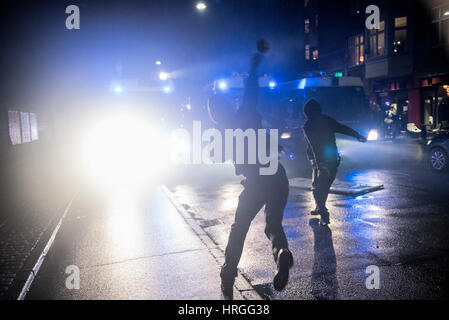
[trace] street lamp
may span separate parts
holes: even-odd
[[[205,3],[203,2],[198,2],[196,5],[196,9],[199,11],[204,11],[207,7]]]
[[[161,65],[163,63],[159,60],[158,60],[154,63],[157,65]]]

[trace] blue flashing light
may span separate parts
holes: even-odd
[[[298,86],[298,89],[304,89],[306,86],[306,79],[301,79],[301,80]]]
[[[218,83],[218,85],[219,89],[223,91],[227,89],[228,87],[228,85],[226,81],[222,80],[221,79]]]
[[[277,85],[277,83],[276,82],[272,80],[272,82],[271,80],[268,84],[269,88],[274,89]]]

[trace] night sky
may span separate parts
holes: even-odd
[[[178,71],[185,80],[195,78],[200,84],[222,75],[227,76],[233,71],[247,71],[249,54],[255,50],[254,44],[257,39],[265,36],[273,45],[269,63],[264,71],[269,72],[275,69],[281,77],[288,78],[293,67],[297,66],[303,46],[299,35],[302,27],[302,1],[209,1],[207,12],[197,12],[194,1],[179,0],[159,1],[97,1],[10,1],[1,5],[1,35],[2,50],[0,62],[2,71],[3,97],[15,99],[51,91],[68,92],[101,89],[116,76],[116,67],[119,62],[123,67],[122,77],[144,81],[157,77],[153,61],[162,60],[166,69],[170,71]],[[65,26],[65,7],[71,4],[79,5],[81,15],[81,30],[67,30]],[[14,93],[13,88],[27,88],[25,93]]]

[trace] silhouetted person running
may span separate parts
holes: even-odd
[[[323,114],[320,104],[315,99],[309,99],[304,106],[304,114],[308,117],[303,129],[308,146],[307,151],[308,158],[312,164],[313,172],[312,190],[316,205],[316,208],[310,213],[313,215],[321,215],[320,225],[326,225],[330,223],[329,214],[326,204],[327,199],[330,188],[336,176],[338,167],[340,163],[340,158],[336,143],[335,133],[340,133],[357,138],[361,142],[366,142],[366,138],[351,128],[341,124],[331,117]]]
[[[233,287],[246,236],[251,223],[261,208],[265,206],[265,216],[266,222],[265,233],[272,243],[272,251],[277,267],[273,282],[275,290],[283,290],[288,281],[289,270],[293,264],[293,257],[288,248],[288,243],[282,226],[283,214],[287,201],[289,190],[288,180],[284,169],[279,162],[277,172],[273,175],[259,175],[260,164],[235,164],[235,171],[237,175],[242,175],[246,178],[242,183],[245,189],[240,193],[237,209],[235,215],[235,221],[232,225],[225,253],[225,262],[221,270],[221,287],[225,299],[233,299]],[[259,53],[253,56],[249,77],[246,83],[243,103],[236,113],[224,97],[216,95],[209,100],[209,113],[218,130],[239,128],[245,130],[250,128],[256,130],[262,128],[261,116],[256,110],[258,91],[258,79],[256,71],[262,57]]]

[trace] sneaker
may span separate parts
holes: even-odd
[[[278,255],[277,264],[277,270],[273,280],[273,285],[275,290],[280,291],[284,289],[288,282],[289,274],[289,270],[293,264],[293,258],[291,252],[287,249],[281,249]]]
[[[327,211],[321,213],[320,225],[323,226],[328,226],[326,225],[330,224],[329,212]]]
[[[320,210],[317,208],[316,208],[309,213],[312,215],[319,215],[320,214]]]

